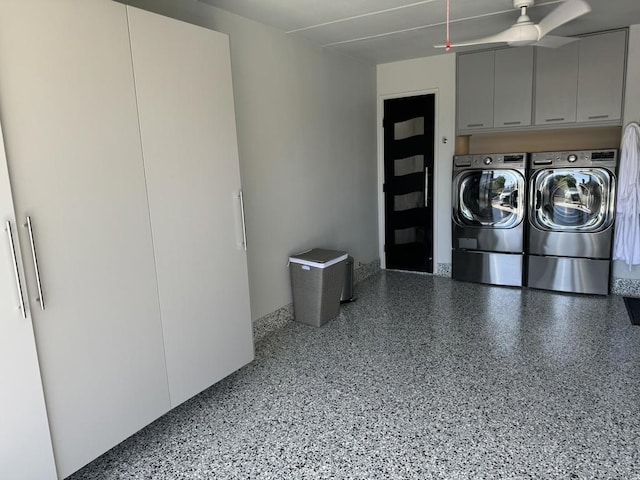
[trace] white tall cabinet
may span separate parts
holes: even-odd
[[[19,234],[27,272],[26,279],[57,466],[60,477],[66,476],[166,412],[170,408],[154,263],[125,6],[102,0],[4,0],[0,4],[0,106],[13,196],[20,230]],[[30,247],[32,237],[36,253],[39,281]],[[28,216],[31,220],[33,237],[23,226]],[[36,301],[40,285],[44,301]]]
[[[1,477],[19,480],[41,479],[46,480],[56,479],[56,473],[32,325],[30,311],[26,306],[26,294],[20,248],[17,238],[17,229],[4,150],[0,143],[0,218],[1,223],[0,256],[0,463]],[[0,142],[3,134],[0,129]]]
[[[228,37],[207,29],[128,7],[133,61],[156,264],[171,402],[174,407],[253,359],[252,327],[249,318],[247,265],[243,242],[239,197],[240,180]]]
[[[0,110],[12,197],[24,270],[25,298],[32,319],[58,477],[64,478],[183,401],[253,359],[245,251],[238,247],[241,223],[236,196],[240,188],[227,44],[201,39],[203,30],[104,0],[3,0],[0,4]],[[30,358],[32,376],[37,373],[36,353],[26,339],[20,353]],[[16,299],[16,287],[2,293]],[[31,407],[42,420],[43,408]],[[3,269],[3,281],[12,276]]]

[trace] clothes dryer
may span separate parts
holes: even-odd
[[[529,188],[529,222],[527,266],[527,283],[529,287],[568,292],[606,295],[609,291],[616,177],[618,150],[608,150],[532,153],[531,158]]]
[[[454,156],[453,162],[452,261],[452,279],[507,286],[522,286],[524,275],[524,252],[526,201],[526,184],[525,173],[527,157],[526,153]]]

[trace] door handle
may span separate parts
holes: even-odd
[[[535,196],[536,194],[535,203],[535,210],[539,210],[541,206],[542,195],[540,191],[538,190],[537,189]]]
[[[425,194],[424,203],[424,207],[426,208],[430,205],[428,204],[429,186],[429,167],[425,167],[425,189],[424,196]]]
[[[514,208],[518,208],[518,197],[519,191],[514,189],[512,197],[513,199],[513,206]]]
[[[240,204],[240,208],[242,228],[242,232],[243,238],[242,245],[245,251],[247,250],[247,237],[246,230],[245,213],[244,206],[243,193],[241,189],[237,197],[239,200]]]
[[[11,229],[11,225],[10,221],[6,221],[6,225],[5,230],[7,231],[8,239],[12,256],[15,278],[19,300],[19,308],[21,311],[23,318],[26,319],[27,318],[25,305],[19,273],[18,262],[13,238]]]
[[[41,310],[45,311],[45,305],[40,276],[38,263],[33,232],[31,218],[32,217],[28,216],[26,218],[27,223],[24,225],[28,230],[32,255],[37,286],[38,292],[38,297],[35,299],[40,303]]]

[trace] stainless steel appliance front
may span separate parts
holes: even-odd
[[[535,288],[581,293],[607,294],[609,289],[609,276],[614,215],[615,177],[618,156],[615,150],[532,153],[529,185],[530,197],[529,202],[528,285]]]
[[[452,260],[452,278],[461,280],[512,286],[522,286],[523,282],[525,216],[526,212],[526,187],[525,172],[527,155],[523,153],[455,156],[453,165]]]

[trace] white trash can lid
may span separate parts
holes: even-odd
[[[305,265],[318,268],[326,268],[347,259],[349,254],[347,252],[316,248],[302,252],[289,257],[289,262]]]

